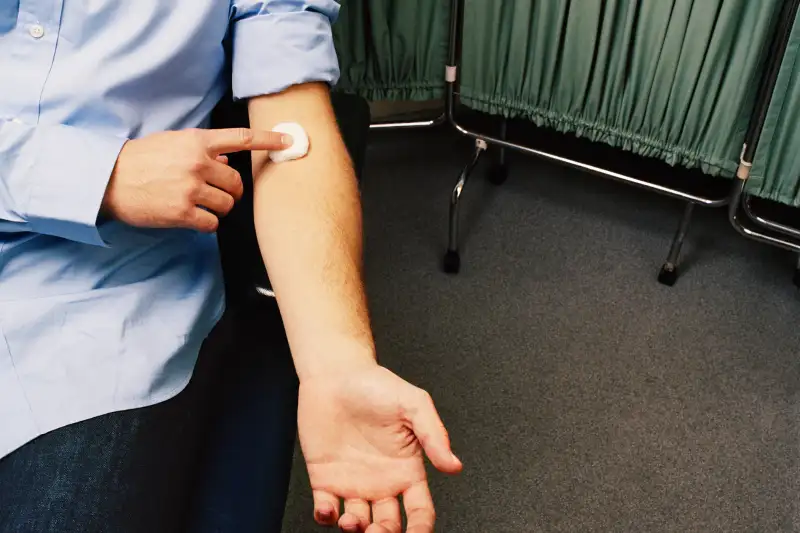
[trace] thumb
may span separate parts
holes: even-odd
[[[448,434],[446,429],[437,412],[431,396],[425,391],[417,388],[418,392],[406,408],[406,416],[411,425],[412,429],[432,464],[439,470],[445,473],[456,474],[462,470],[463,466],[461,462],[452,451]]]

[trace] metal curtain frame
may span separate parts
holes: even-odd
[[[457,273],[460,268],[458,219],[460,202],[464,188],[470,175],[490,144],[500,147],[499,168],[494,168],[489,178],[496,183],[502,182],[507,172],[504,166],[505,149],[511,149],[573,168],[632,185],[686,202],[685,208],[665,262],[658,276],[660,282],[667,285],[673,285],[677,279],[680,251],[688,230],[695,206],[722,207],[728,204],[733,195],[716,198],[697,195],[687,191],[654,183],[641,178],[626,175],[520,144],[508,141],[505,137],[505,120],[500,138],[470,130],[458,122],[455,111],[458,99],[458,71],[461,60],[459,48],[463,38],[464,0],[451,0],[451,20],[446,86],[446,120],[461,134],[475,140],[475,150],[470,160],[461,173],[451,195],[448,248],[444,258],[444,270],[449,273]]]
[[[458,69],[460,65],[459,47],[462,39],[464,0],[451,0],[451,8],[448,55],[445,77],[445,109],[436,119],[413,121],[390,121],[370,124],[371,129],[425,129],[448,123],[459,133],[475,140],[475,149],[470,159],[461,172],[450,198],[448,246],[444,259],[444,270],[453,274],[460,270],[459,237],[459,210],[461,198],[468,179],[491,143],[500,147],[497,163],[490,171],[489,179],[498,185],[506,180],[505,149],[511,149],[570,167],[625,183],[684,201],[686,205],[668,255],[659,275],[659,282],[672,286],[677,279],[677,269],[681,248],[687,234],[695,206],[716,207],[728,206],[729,221],[736,231],[750,239],[800,254],[800,230],[774,221],[755,213],[751,204],[751,195],[746,193],[746,183],[780,69],[780,62],[785,52],[798,9],[799,0],[785,0],[769,56],[771,60],[757,98],[756,110],[747,135],[740,166],[730,197],[710,198],[696,195],[679,189],[667,187],[515,143],[506,140],[506,121],[502,121],[500,138],[470,130],[459,123],[455,113],[458,91]],[[800,286],[800,261],[794,280]]]
[[[759,215],[752,210],[751,197],[746,191],[753,162],[780,72],[780,67],[788,45],[800,4],[800,0],[785,0],[782,9],[769,56],[771,60],[759,90],[758,106],[749,127],[737,175],[737,183],[733,190],[729,204],[729,220],[734,229],[747,238],[800,254],[800,230],[774,221]],[[800,285],[800,262],[795,274],[795,283]]]

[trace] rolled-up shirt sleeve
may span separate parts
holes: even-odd
[[[231,8],[233,44],[232,86],[235,99],[241,99],[277,93],[293,85],[310,82],[324,82],[332,86],[338,81],[340,72],[331,29],[339,13],[339,3],[332,0],[233,0]]]
[[[97,229],[97,221],[105,191],[120,152],[127,139],[106,136],[95,132],[63,125],[30,125],[15,121],[0,120],[0,231],[23,231],[49,235],[97,246],[106,246]]]

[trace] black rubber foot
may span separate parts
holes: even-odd
[[[678,278],[678,274],[677,267],[670,265],[664,265],[661,270],[658,276],[658,282],[664,285],[669,286],[674,286]]]
[[[493,164],[489,169],[487,173],[487,178],[490,183],[497,185],[501,185],[506,182],[509,172],[508,166],[504,164]]]
[[[448,250],[444,257],[443,264],[443,268],[446,273],[453,274],[458,273],[460,269],[460,254],[456,251]]]
[[[793,282],[796,287],[800,288],[800,268],[798,268],[797,270],[796,268],[793,278]]]

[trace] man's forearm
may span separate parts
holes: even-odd
[[[251,127],[258,129],[270,129],[279,122],[298,122],[307,130],[311,144],[308,155],[299,160],[277,164],[270,163],[265,153],[254,153],[254,179],[255,225],[260,248],[281,310],[299,377],[342,370],[352,365],[373,363],[375,354],[362,279],[362,225],[359,193],[352,165],[338,130],[326,85],[308,84],[292,88],[282,94],[254,99],[250,103]]]

